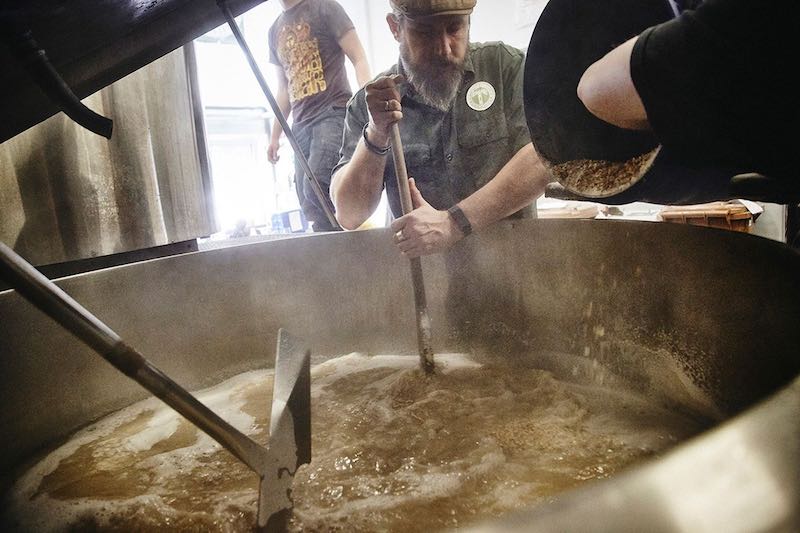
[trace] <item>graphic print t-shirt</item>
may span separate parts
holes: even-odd
[[[352,95],[344,66],[344,53],[338,43],[342,36],[355,27],[342,7],[335,0],[304,0],[281,14],[269,30],[270,61],[283,69],[287,78],[294,123],[299,124],[311,119],[331,106],[344,106]]]

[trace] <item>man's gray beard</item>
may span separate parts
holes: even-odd
[[[408,55],[406,46],[401,42],[400,49],[400,57],[403,70],[408,81],[414,89],[419,100],[423,103],[438,110],[445,111],[449,110],[460,88],[464,74],[464,61],[459,66],[449,62],[438,62],[419,65],[414,65],[407,59]]]

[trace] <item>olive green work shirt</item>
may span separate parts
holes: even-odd
[[[491,180],[520,149],[531,142],[523,107],[523,89],[524,55],[522,51],[499,42],[489,43],[471,43],[465,65],[465,75],[454,104],[446,113],[415,100],[413,90],[406,82],[399,86],[403,115],[399,127],[409,176],[413,177],[424,198],[436,209],[446,209],[470,195]],[[369,119],[363,87],[348,102],[340,161],[333,172],[349,162],[362,135],[363,128]],[[383,179],[392,213],[396,217],[402,215],[394,166],[391,156],[386,159]],[[397,64],[379,76],[398,74]]]

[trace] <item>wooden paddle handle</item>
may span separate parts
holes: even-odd
[[[408,175],[398,123],[393,123],[391,129],[391,144],[398,185],[402,212],[404,215],[409,213],[413,208],[408,180]]]
[[[420,258],[412,258],[410,261],[412,277],[412,282],[414,290],[418,344],[421,366],[426,373],[432,373],[434,369],[434,356],[431,344],[431,324],[427,309],[426,295]],[[393,123],[391,130],[391,143],[402,211],[404,215],[413,210],[407,172],[398,123]]]

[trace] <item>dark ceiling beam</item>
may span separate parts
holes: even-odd
[[[68,2],[52,0],[11,0],[0,3],[0,30],[8,36],[8,32],[30,30],[56,70],[78,98],[84,98],[120,79],[224,23],[225,19],[215,0],[72,0]],[[36,84],[6,44],[0,44],[0,67],[3,73],[3,82],[0,86],[0,143],[61,111]],[[230,10],[237,16],[266,0],[229,0]]]

